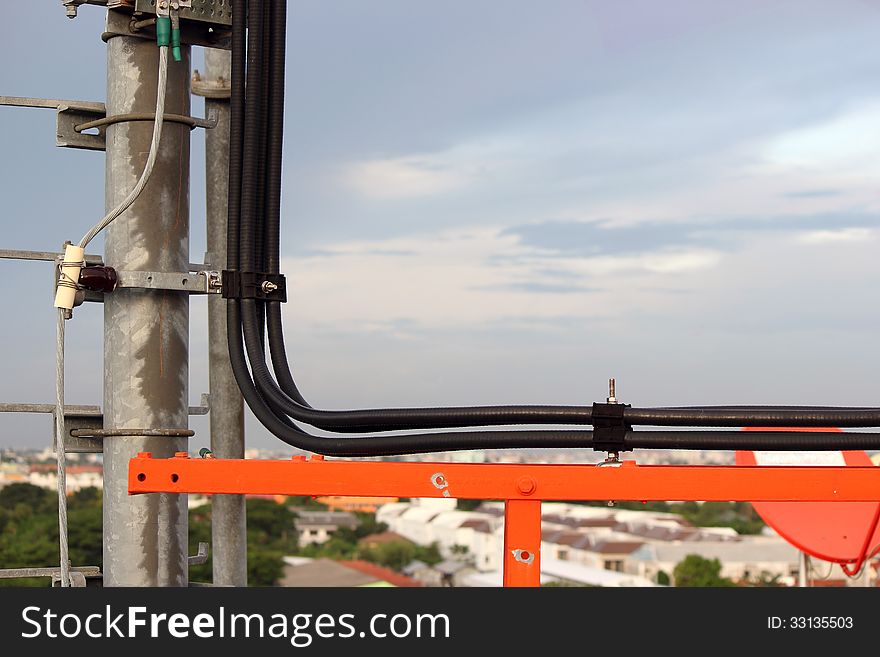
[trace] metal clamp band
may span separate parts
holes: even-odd
[[[257,299],[261,300],[287,302],[285,277],[281,274],[273,274],[257,272],[245,272],[234,270],[223,270],[222,275],[222,297],[229,299]]]
[[[601,451],[617,453],[623,451],[629,451],[625,444],[626,433],[632,431],[632,426],[627,423],[624,417],[625,410],[632,405],[617,403],[594,403],[592,409],[593,439],[592,446],[595,451]]]

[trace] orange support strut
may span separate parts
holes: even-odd
[[[472,464],[429,462],[385,462],[338,460],[326,461],[320,455],[285,460],[191,459],[183,452],[170,459],[155,459],[143,452],[129,462],[129,493],[269,494],[273,495],[434,497],[505,500],[504,586],[539,586],[540,578],[541,500],[785,501],[880,501],[880,467],[755,466],[639,466],[627,460],[618,467],[598,467],[594,465],[504,464]]]
[[[540,587],[541,508],[541,500],[507,500],[505,506],[503,581],[504,587]]]

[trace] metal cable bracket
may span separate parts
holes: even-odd
[[[625,410],[632,405],[613,402],[609,403],[594,403],[592,409],[593,439],[592,447],[596,451],[603,451],[615,454],[629,449],[625,444],[625,437],[627,433],[633,431],[632,426],[627,423],[624,417]]]
[[[156,115],[147,113],[131,113],[107,117],[105,104],[100,102],[57,99],[47,99],[28,97],[0,96],[0,105],[52,109],[56,109],[56,146],[92,150],[105,150],[105,134],[107,125],[127,121],[153,121]],[[216,127],[218,119],[216,113],[209,113],[208,117],[202,118],[171,114],[163,114],[165,121],[187,124],[191,129],[198,127],[209,129]],[[96,134],[84,133],[90,129],[98,129]]]
[[[274,273],[274,274],[258,272],[245,272],[234,270],[222,270],[222,297],[229,299],[254,299],[287,302],[285,275]]]
[[[151,113],[124,113],[106,117],[79,124],[74,126],[74,130],[78,133],[82,133],[87,130],[124,122],[155,121],[155,115]],[[186,125],[193,129],[197,127],[212,129],[217,126],[218,118],[216,111],[211,111],[207,118],[202,118],[169,113],[163,113],[163,121]]]

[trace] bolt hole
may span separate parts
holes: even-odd
[[[146,477],[147,476],[143,473],[139,473],[137,476],[137,480],[140,482],[141,482],[145,481]]]
[[[171,480],[173,483],[177,483],[179,479],[179,475],[175,473],[171,474]]]
[[[187,285],[187,279],[182,279],[182,285],[185,286]]]
[[[525,560],[528,560],[530,556],[529,552],[527,551],[522,551],[520,554],[521,558]]]
[[[153,278],[151,275],[147,277],[147,281],[150,282],[152,282]]]

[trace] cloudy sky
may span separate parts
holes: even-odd
[[[283,225],[284,269],[292,289],[285,311],[289,352],[302,388],[314,405],[329,407],[496,403],[589,403],[604,397],[607,377],[617,376],[620,398],[635,405],[749,403],[878,405],[878,247],[880,243],[880,3],[864,0],[704,2],[700,1],[478,0],[414,3],[401,0],[290,1]],[[100,153],[55,149],[51,111],[2,108],[0,193],[4,202],[3,247],[49,250],[79,236],[103,214],[103,158]],[[100,34],[103,10],[87,6],[70,22],[56,1],[11,3],[3,25],[0,94],[103,100],[105,60]],[[0,261],[6,311],[0,329],[5,376],[0,379],[0,401],[49,401],[53,395],[53,321],[50,266]],[[101,402],[101,308],[87,307],[68,326],[68,403]],[[192,300],[190,399],[207,389],[204,299]],[[0,416],[0,445],[44,445],[51,437],[47,418]],[[192,260],[204,253],[202,134],[193,138]],[[251,420],[248,444],[270,448],[278,442]],[[208,443],[207,424],[197,419],[195,448]]]

